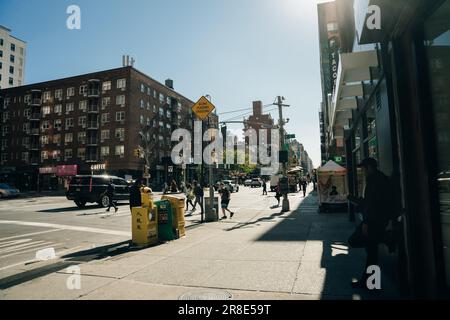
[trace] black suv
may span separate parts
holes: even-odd
[[[113,201],[124,200],[129,200],[129,185],[125,179],[114,176],[102,175],[78,175],[73,177],[69,185],[68,191],[66,193],[67,200],[73,200],[78,207],[83,208],[88,202],[91,203],[96,202],[103,207],[107,207],[109,203],[109,198],[106,192],[108,184],[112,180],[115,190]]]

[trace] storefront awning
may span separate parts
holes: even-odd
[[[349,53],[341,53],[340,55],[338,71],[335,88],[333,93],[331,107],[332,105],[332,113],[331,130],[336,126],[343,126],[348,125],[348,120],[352,115],[352,111],[358,107],[358,99],[364,96],[368,83],[372,81],[373,73],[372,69],[379,67],[377,51],[375,50]],[[334,132],[334,130],[329,131]]]

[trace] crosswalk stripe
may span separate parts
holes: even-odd
[[[0,256],[0,259],[8,258],[9,257],[26,253],[32,251],[36,252],[37,251],[41,249],[50,248],[50,247],[55,248],[58,246],[62,245],[61,243],[57,243],[55,244],[50,242],[50,243],[43,245],[45,246],[33,248],[22,251],[11,253],[6,255]]]
[[[32,239],[22,239],[18,240],[15,240],[3,242],[0,242],[0,248],[5,247],[12,246],[10,245],[15,245],[23,243],[32,241]]]
[[[27,248],[29,248],[43,245],[44,243],[48,243],[50,242],[40,241],[36,241],[34,242],[17,245],[14,245],[8,248],[0,250],[0,254],[7,252],[11,252]]]
[[[19,235],[4,238],[0,238],[0,241],[8,240],[13,239],[27,237],[37,235],[54,232],[61,231],[63,230],[61,229],[53,229],[49,230],[38,232],[31,233]]]

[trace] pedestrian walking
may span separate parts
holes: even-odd
[[[192,211],[193,211],[195,207],[192,201],[195,197],[193,188],[191,184],[189,182],[186,186],[186,192],[185,190],[186,200],[186,213],[189,209],[189,204],[191,205],[192,209],[190,216],[191,214],[192,216]]]
[[[282,195],[281,192],[281,188],[280,183],[279,181],[275,189],[275,198],[277,199],[278,205],[279,207],[280,205],[280,200]]]
[[[388,177],[378,170],[378,165],[376,160],[372,158],[365,158],[358,166],[362,168],[366,179],[364,194],[364,198],[357,200],[361,208],[363,215],[363,221],[351,236],[348,241],[351,248],[365,248],[367,254],[366,261],[366,265],[361,277],[358,281],[352,283],[352,288],[367,288],[367,278],[368,280],[367,267],[374,265],[378,265],[378,248],[379,244],[385,242],[390,245],[386,237],[386,228],[395,211],[392,195],[393,194]]]
[[[175,180],[172,180],[170,190],[173,193],[177,193],[178,191],[178,189],[177,184]]]
[[[131,212],[133,207],[138,207],[142,206],[141,192],[141,188],[143,184],[141,179],[136,179],[132,186],[130,188],[130,196],[129,200],[130,210]]]
[[[115,192],[115,187],[113,183],[112,182],[112,178],[109,183],[105,192],[108,197],[109,200],[108,209],[105,211],[109,212],[111,207],[114,207],[116,212],[119,210],[113,200]]]
[[[169,190],[169,187],[167,182],[164,182],[163,189],[163,194],[167,194]]]
[[[264,179],[262,182],[263,186],[262,184],[263,190],[263,195],[267,195],[267,187],[266,182]]]
[[[307,197],[306,196],[307,183],[305,179],[303,179],[301,183],[302,187],[303,195],[303,197]]]
[[[204,194],[203,189],[198,183],[197,181],[194,181],[194,190],[193,190],[195,198],[194,206],[193,211],[197,210],[196,209],[196,205],[199,204],[201,208],[201,212],[203,215],[203,198]]]
[[[231,195],[231,194],[228,188],[222,183],[221,182],[219,192],[221,196],[221,204],[222,212],[223,214],[222,219],[227,219],[226,211],[228,211],[230,214],[230,218],[232,218],[234,214],[234,212],[233,212],[228,209],[230,201]]]

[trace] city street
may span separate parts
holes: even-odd
[[[345,241],[354,228],[346,214],[317,214],[317,198],[310,185],[306,199],[300,193],[290,194],[291,212],[281,214],[272,193],[262,197],[262,189],[243,187],[231,197],[231,210],[235,212],[234,218],[201,225],[199,211],[188,217],[186,236],[177,240],[140,250],[131,249],[127,246],[131,236],[129,206],[122,204],[117,214],[106,214],[105,210],[95,206],[79,209],[62,197],[31,198],[0,201],[0,263],[0,299],[175,299],[213,296],[219,299],[352,299],[393,298],[397,297],[388,277],[382,277],[382,292],[363,292],[353,291],[349,284],[352,279],[359,276],[364,262],[363,250],[348,251]],[[23,263],[33,260],[36,250],[52,247],[56,250],[57,258],[45,262]],[[79,266],[81,275],[81,289],[69,290],[66,281],[72,274],[67,268],[73,265]]]

